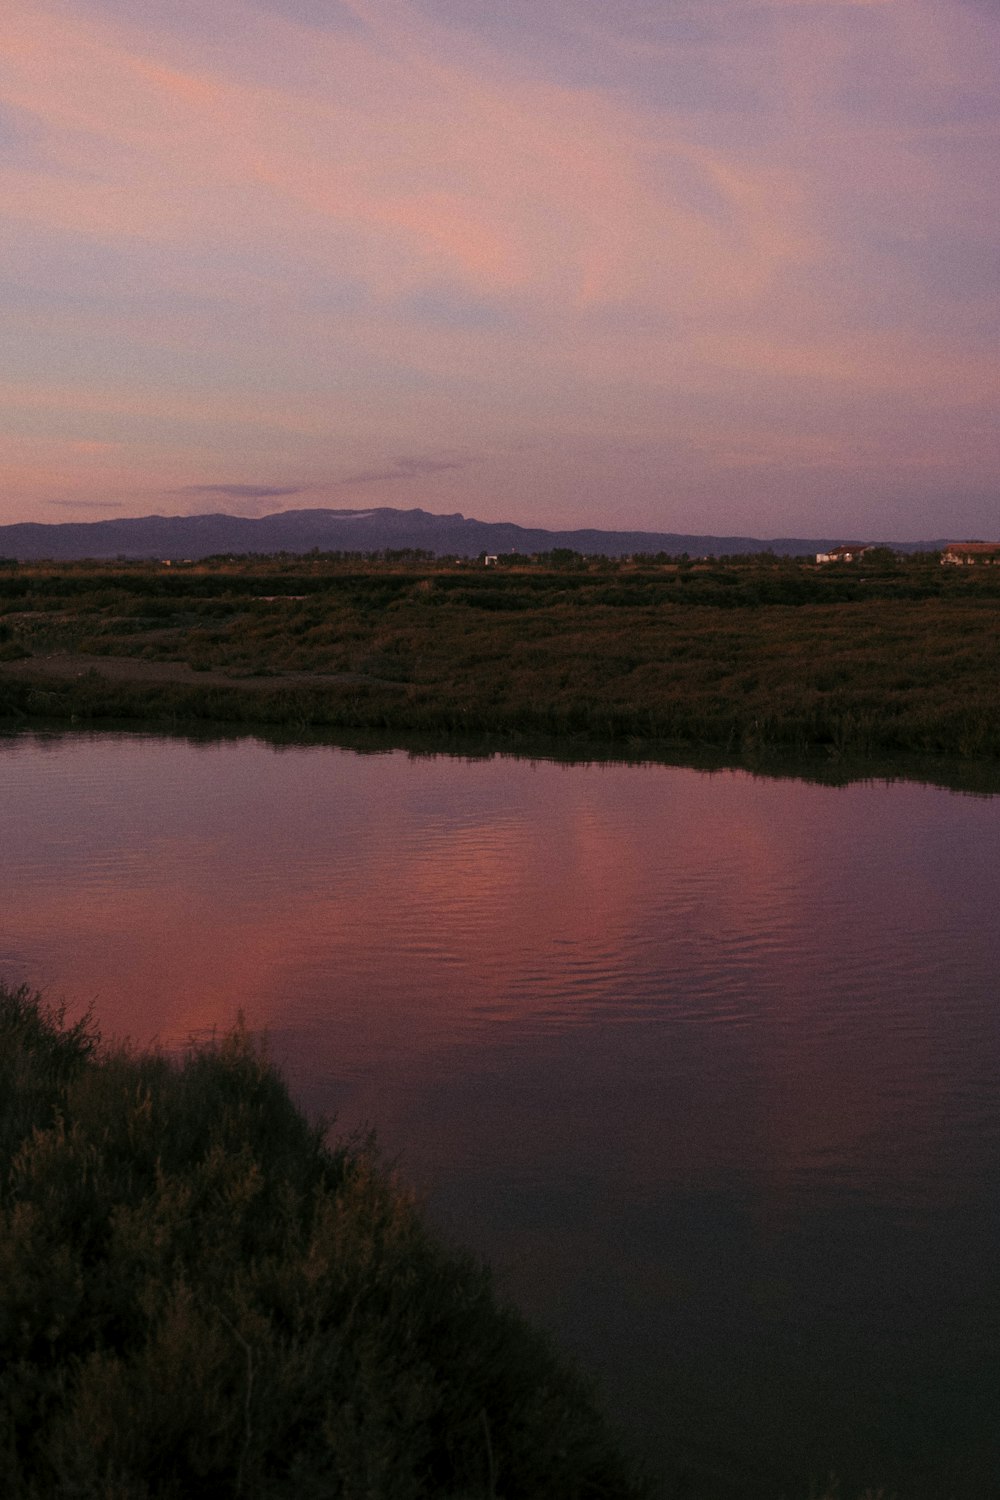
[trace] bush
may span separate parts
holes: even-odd
[[[348,1142],[333,1149],[295,1109],[280,1078],[243,1030],[176,1060],[103,1047],[87,1022],[70,1027],[29,992],[0,989],[0,1381],[0,1491],[11,1500],[263,1497],[416,1500],[420,1497],[628,1497],[647,1492],[614,1448],[584,1382],[553,1355],[544,1339],[497,1299],[485,1268],[433,1241],[406,1193],[381,1166],[370,1143]]]

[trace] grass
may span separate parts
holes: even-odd
[[[1000,569],[947,569],[927,560],[891,560],[865,571],[770,559],[708,566],[584,563],[569,569],[538,565],[484,570],[436,563],[361,563],[321,559],[249,560],[173,570],[147,565],[24,565],[0,578],[0,709],[8,720],[124,718],[175,725],[203,721],[463,735],[486,733],[515,740],[544,735],[568,742],[715,747],[737,754],[822,747],[837,754],[906,752],[1000,758]],[[177,663],[217,679],[148,683],[106,680],[97,670],[63,681],[31,670],[31,656],[59,650],[101,657]]]
[[[545,1338],[499,1301],[484,1267],[432,1239],[409,1197],[363,1142],[327,1147],[321,1130],[304,1121],[260,1049],[241,1030],[178,1061],[101,1046],[89,1025],[67,1026],[26,990],[0,990],[0,1471],[0,1490],[8,1500],[192,1500],[236,1496],[297,1500],[393,1500],[539,1497],[622,1500],[648,1493],[613,1443],[585,1382],[552,1352]]]

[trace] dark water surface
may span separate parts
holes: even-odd
[[[227,1025],[239,1010],[268,1034],[301,1102],[352,1127],[368,1121],[427,1197],[434,1222],[492,1259],[504,1286],[600,1376],[612,1412],[690,1496],[799,1497],[835,1467],[846,1499],[864,1483],[898,1488],[900,1500],[987,1500],[1000,1490],[1000,799],[884,780],[833,787],[730,771],[461,758],[90,734],[0,739],[0,978],[41,987],[75,1011],[91,1001],[104,1033],[169,1043]]]

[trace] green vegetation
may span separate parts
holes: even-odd
[[[505,559],[495,567],[411,557],[379,560],[322,556],[228,560],[168,567],[156,564],[23,565],[0,574],[0,715],[10,720],[127,717],[172,724],[204,720],[286,725],[617,742],[635,747],[712,746],[740,756],[767,749],[1000,756],[1000,568],[942,568],[934,557],[877,556],[863,564],[825,564],[765,556],[709,562],[649,558],[629,563],[554,554],[542,560]],[[79,673],[57,670],[36,659],[52,652],[79,656]]]
[[[296,1500],[534,1497],[625,1500],[648,1492],[614,1448],[584,1382],[555,1357],[543,1338],[497,1300],[485,1269],[431,1239],[409,1198],[362,1143],[330,1148],[298,1112],[259,1049],[240,1031],[179,1061],[99,1046],[89,1025],[66,1026],[27,992],[0,989],[0,1488],[7,1500],[210,1500],[233,1496]]]

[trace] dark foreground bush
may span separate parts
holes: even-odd
[[[434,1242],[406,1196],[363,1145],[330,1149],[292,1105],[281,1080],[241,1031],[180,1061],[101,1047],[87,1025],[66,1026],[27,992],[0,989],[0,1490],[7,1500],[132,1500],[237,1496],[320,1500],[407,1500],[411,1497],[588,1497],[618,1500],[644,1492],[612,1445],[582,1380],[558,1362],[543,1338],[497,1300],[484,1269]]]

